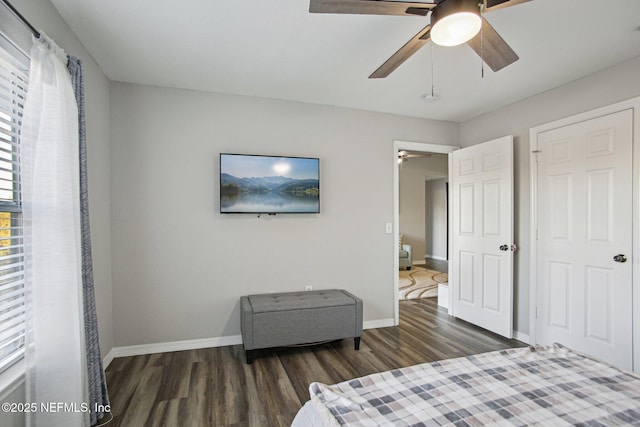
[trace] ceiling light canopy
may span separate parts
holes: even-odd
[[[445,0],[433,9],[431,16],[431,26],[430,37],[433,42],[439,45],[446,46],[455,46],[466,42],[473,38],[479,32],[482,25],[478,0]]]

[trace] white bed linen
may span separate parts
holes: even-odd
[[[294,420],[293,427],[336,426],[340,424],[356,426],[400,426],[419,425],[430,426],[535,425],[539,426],[560,425],[629,425],[640,426],[640,375],[620,370],[605,363],[574,352],[558,344],[550,346],[536,346],[502,350],[465,357],[421,364],[374,374],[330,385],[315,382],[309,385],[311,400],[306,403]]]
[[[324,405],[320,404],[317,398],[313,398],[306,402],[296,415],[292,423],[291,427],[332,427],[339,426],[339,424],[335,418],[331,414]]]

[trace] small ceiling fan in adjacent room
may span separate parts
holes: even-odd
[[[426,16],[430,13],[430,23],[427,25],[368,77],[371,78],[385,78],[429,41],[444,46],[455,46],[466,42],[493,71],[497,71],[517,61],[519,57],[487,21],[482,14],[531,1],[529,0],[435,0],[431,2],[407,2],[383,0],[310,0],[310,13],[363,14],[413,16]]]
[[[418,152],[412,152],[404,150],[398,152],[398,163],[401,164],[407,161],[411,158],[427,158],[432,156],[432,154],[430,153]]]

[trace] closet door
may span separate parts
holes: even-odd
[[[559,342],[577,351],[591,355],[624,369],[632,369],[632,202],[632,147],[633,115],[630,109],[538,133],[535,150],[537,158],[537,266],[537,306],[536,333],[537,342],[543,344]]]

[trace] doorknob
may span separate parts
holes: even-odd
[[[516,244],[508,245],[504,244],[498,247],[502,251],[509,251],[516,252],[518,248],[517,248]]]
[[[618,254],[613,257],[613,260],[616,262],[623,263],[627,261],[627,259],[625,255],[623,254]]]

